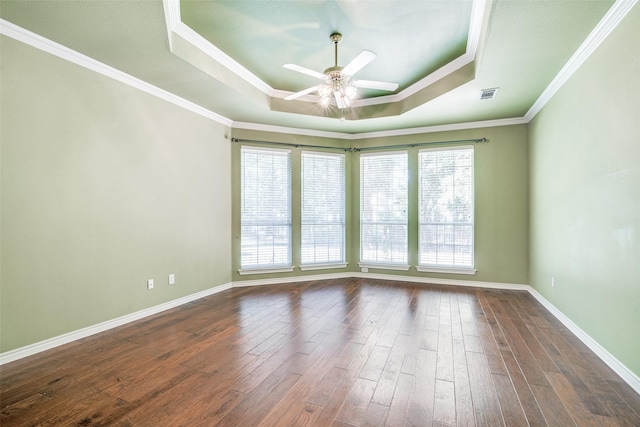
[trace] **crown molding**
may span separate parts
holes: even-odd
[[[422,134],[452,131],[517,125],[529,123],[526,119],[522,117],[481,121],[439,125],[391,130],[357,133],[347,133],[335,132],[270,125],[242,122],[233,122],[231,126],[232,129],[252,130],[266,132],[318,137],[348,140],[356,140]]]
[[[397,136],[514,125],[529,123],[561,87],[609,35],[639,0],[617,0],[611,8],[550,84],[523,117],[401,129],[358,133],[345,133],[243,122],[237,122],[135,77],[114,68],[0,18],[0,34],[11,38],[130,86],[233,129],[244,129],[278,133],[351,140]],[[179,20],[179,2],[175,0],[164,0],[167,27]],[[275,97],[280,97],[288,92],[273,89]],[[483,9],[475,4],[485,5],[486,1],[474,2],[474,6]],[[474,24],[471,28],[476,28],[478,24]]]
[[[270,86],[202,36],[187,25],[182,22],[181,17],[179,0],[163,0],[170,44],[170,50],[173,51],[172,40],[175,35],[179,36],[243,79],[267,95],[273,96],[275,89]]]
[[[230,127],[233,121],[174,94],[121,71],[39,35],[25,29],[3,19],[0,19],[0,33],[13,39],[95,72],[157,97],[199,115]]]
[[[173,38],[178,36],[251,85],[266,95],[273,98],[283,98],[293,93],[293,92],[276,89],[269,85],[218,48],[212,43],[181,21],[180,0],[163,0],[169,41],[170,49],[173,53]],[[401,102],[475,60],[476,55],[482,34],[482,25],[486,13],[488,13],[487,0],[473,0],[467,42],[466,52],[464,54],[396,94],[358,100],[353,104],[353,108],[384,104]],[[297,99],[306,102],[317,102],[317,97],[309,95]]]
[[[85,68],[130,86],[231,128],[269,132],[350,140],[407,135],[499,126],[503,126],[526,123],[520,118],[515,118],[463,123],[363,133],[346,133],[287,127],[234,121],[185,99],[87,56],[0,18],[0,33],[6,36]],[[176,17],[167,16],[168,21]],[[165,0],[170,4],[174,0]]]
[[[584,41],[573,55],[530,108],[524,117],[529,123],[552,98],[557,92],[595,51],[601,44],[618,25],[639,0],[617,0]]]

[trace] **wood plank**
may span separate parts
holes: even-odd
[[[336,417],[336,420],[353,425],[360,425],[364,418],[372,396],[376,386],[376,382],[362,378],[356,379],[349,392],[345,398],[341,407]]]
[[[433,418],[434,422],[438,422],[449,425],[456,425],[456,409],[455,388],[455,384],[449,381],[445,381],[437,379],[435,383],[434,405]]]
[[[529,424],[525,416],[524,412],[518,399],[517,394],[509,377],[495,374],[492,374],[492,376],[501,410],[502,416],[507,427],[508,426],[528,426]]]
[[[560,427],[571,427],[577,425],[558,396],[552,387],[539,386],[534,384],[535,385],[531,385],[531,389],[545,418],[547,425]]]
[[[396,343],[390,352],[378,381],[372,400],[372,402],[387,406],[390,406],[395,388],[405,357],[407,348],[411,346],[411,337],[407,335],[400,335],[396,341]]]
[[[437,352],[420,349],[418,356],[415,377],[412,388],[407,410],[407,418],[406,422],[410,425],[421,426],[431,425],[433,418],[433,408],[435,389]]]
[[[388,358],[391,348],[383,346],[376,345],[371,352],[365,364],[359,374],[360,378],[371,380],[376,382],[379,380]]]
[[[469,381],[469,377],[465,352],[463,342],[459,340],[453,340],[453,351],[455,398],[456,417],[457,425],[464,426],[475,426],[475,418],[473,408],[473,403]]]
[[[484,426],[493,427],[505,425],[495,389],[493,385],[492,375],[484,355],[472,352],[467,352],[466,355],[469,374],[469,379],[474,409],[474,414],[477,426]]]
[[[577,425],[582,426],[612,426],[616,424],[608,416],[601,416],[594,414],[587,408],[579,395],[573,387],[570,381],[566,378],[563,373],[547,373],[549,381],[555,392]]]
[[[405,424],[411,393],[413,389],[413,384],[415,380],[414,376],[409,374],[401,373],[399,376],[396,388],[391,405],[390,406],[387,418],[386,425],[391,426],[400,426]]]
[[[536,400],[531,391],[531,384],[527,382],[517,362],[511,353],[504,352],[503,356],[514,390],[520,405],[525,414],[529,424],[532,426],[544,426],[546,423],[543,415]],[[503,408],[503,413],[505,412]]]

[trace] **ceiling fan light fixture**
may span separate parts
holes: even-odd
[[[338,66],[338,45],[342,40],[342,34],[334,33],[329,37],[334,45],[335,57],[334,66],[328,68],[322,73],[317,72],[294,64],[286,64],[282,67],[321,79],[323,83],[286,96],[284,100],[292,100],[315,91],[317,92],[319,104],[325,108],[331,106],[332,98],[339,109],[348,108],[353,104],[357,97],[359,88],[365,88],[389,91],[396,91],[398,83],[391,83],[365,80],[349,81],[351,77],[375,58],[375,53],[365,50],[344,67]]]

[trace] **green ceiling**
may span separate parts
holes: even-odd
[[[358,74],[356,78],[398,82],[400,95],[424,81],[433,71],[466,53],[475,10],[481,12],[476,54],[465,72],[432,82],[410,96],[381,97],[386,104],[367,107],[353,113],[344,121],[318,116],[315,104],[299,101],[281,108],[281,95],[265,92],[230,69],[224,69],[204,51],[175,41],[171,50],[164,3],[158,0],[134,1],[21,1],[1,0],[0,17],[5,20],[172,93],[235,122],[305,129],[357,133],[519,117],[525,114],[611,7],[614,1],[555,0],[551,1],[521,0],[478,2],[464,1],[182,1],[178,8],[183,25],[207,43],[223,52],[271,91],[296,91],[315,84],[313,78],[281,68],[283,64],[291,62],[318,71],[333,65],[333,48],[328,36],[335,31],[341,32],[345,39],[340,45],[340,65],[344,65],[364,49],[377,52],[377,58]],[[501,87],[495,100],[479,101],[480,89]],[[385,118],[382,110],[394,113]]]

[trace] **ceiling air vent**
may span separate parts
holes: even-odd
[[[486,100],[495,98],[498,90],[500,88],[492,88],[488,89],[482,89],[481,92],[481,100]]]

